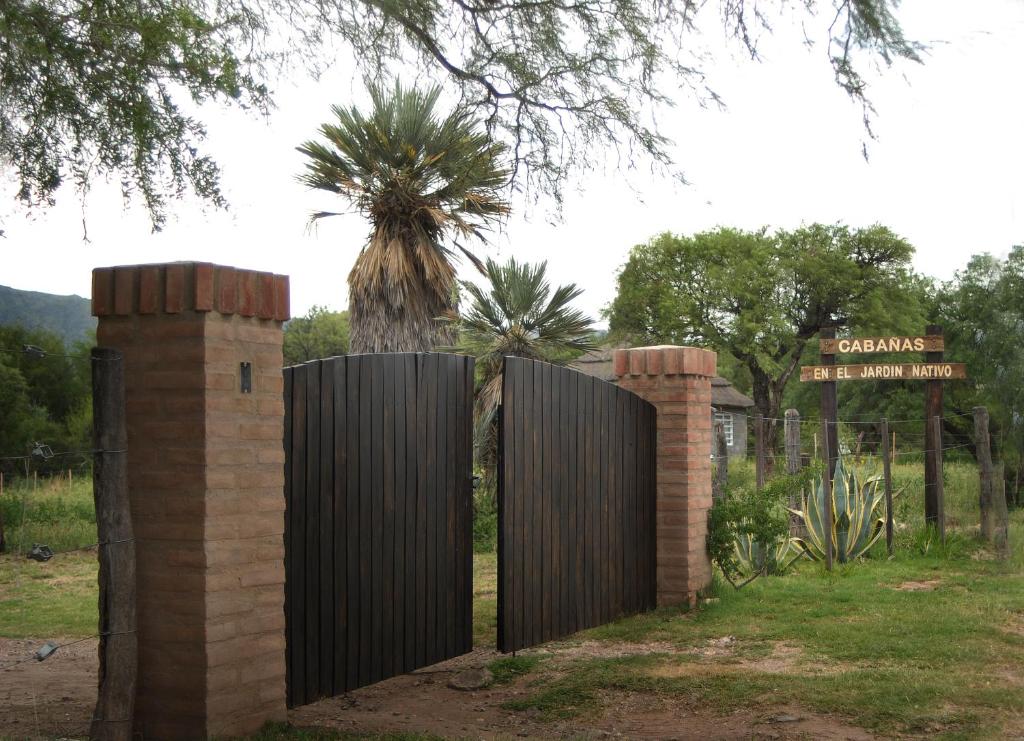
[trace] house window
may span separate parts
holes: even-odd
[[[714,423],[722,422],[726,443],[728,447],[732,447],[734,443],[734,438],[733,415],[728,413],[714,413]]]

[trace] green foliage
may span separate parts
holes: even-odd
[[[840,563],[850,562],[866,554],[883,533],[885,525],[884,510],[884,488],[880,485],[883,478],[879,475],[865,477],[848,464],[840,454],[837,461],[831,489],[832,517],[829,523],[825,517],[825,471],[809,487],[803,498],[802,509],[794,511],[803,521],[807,537],[794,539],[794,543],[812,560],[824,560],[826,545],[831,540],[833,556]]]
[[[339,50],[369,79],[386,79],[412,63],[425,78],[444,83],[479,116],[486,117],[490,134],[513,151],[516,176],[529,194],[550,192],[559,200],[568,176],[600,164],[611,147],[626,168],[646,160],[670,166],[670,142],[658,129],[653,111],[672,102],[675,90],[690,90],[701,101],[718,100],[702,67],[718,51],[718,36],[706,42],[698,31],[700,14],[724,23],[726,34],[747,57],[758,59],[758,43],[790,9],[782,2],[777,10],[729,1],[704,5],[630,0],[581,0],[569,4],[513,0],[502,4],[416,0],[335,0],[326,4],[295,0],[201,2],[15,0],[0,4],[0,160],[17,172],[22,199],[48,204],[63,181],[85,190],[93,178],[108,176],[120,183],[126,196],[142,198],[157,228],[165,221],[167,203],[190,189],[213,204],[223,204],[216,165],[200,148],[206,131],[189,109],[213,101],[264,111],[269,107],[267,88],[272,75],[296,60],[316,73],[330,66]],[[887,66],[895,59],[920,60],[920,47],[904,37],[893,11],[895,0],[840,2],[799,3],[799,20],[828,42],[821,61],[830,65],[841,88],[863,105],[866,123],[872,113],[858,69],[869,59]]]
[[[167,196],[177,197],[189,188],[218,206],[224,203],[218,185],[218,169],[211,158],[197,150],[206,133],[202,124],[180,108],[215,100],[266,109],[268,91],[253,75],[252,38],[262,30],[258,13],[245,12],[242,3],[207,4],[184,0],[171,2],[108,0],[100,2],[39,0],[14,0],[0,5],[0,160],[17,172],[19,198],[28,204],[52,203],[57,189],[67,181],[84,193],[95,178],[110,175],[119,182],[126,198],[141,197],[156,229],[164,223]]]
[[[313,360],[348,354],[349,345],[349,329],[348,312],[332,312],[321,306],[314,305],[304,317],[295,318],[286,323],[284,329],[283,348],[284,362],[286,366],[294,365]]]
[[[454,314],[457,306],[455,260],[459,251],[483,269],[478,260],[457,240],[472,237],[483,239],[483,231],[509,212],[503,193],[510,174],[503,162],[507,150],[493,141],[463,107],[439,116],[440,87],[423,92],[396,84],[391,91],[371,84],[372,108],[368,116],[354,107],[333,106],[335,121],[319,128],[324,141],[307,141],[297,149],[308,157],[305,173],[298,179],[309,187],[338,194],[371,220],[373,232],[348,275],[352,353],[428,351],[439,345],[451,344],[450,326],[437,321],[439,317]],[[312,216],[313,220],[337,214],[319,211]]]
[[[55,451],[87,448],[91,439],[91,369],[88,357],[88,343],[82,342],[68,350],[59,336],[45,330],[29,330],[16,326],[0,326],[0,457],[26,455],[35,441],[45,442]],[[54,459],[48,462],[33,461],[33,468],[42,472],[65,468],[80,462]],[[10,473],[22,473],[24,469],[22,461],[0,461],[0,470]],[[32,345],[43,350],[47,356],[41,358],[21,352],[24,345]]]
[[[729,582],[738,588],[762,573],[780,574],[791,564],[789,540],[789,522],[784,503],[803,487],[814,474],[814,469],[810,468],[796,474],[779,476],[767,482],[763,489],[759,490],[754,485],[730,486],[725,495],[714,502],[709,514],[707,542],[709,555]],[[749,581],[737,585],[740,577]]]
[[[793,231],[753,232],[724,228],[687,237],[666,233],[632,249],[629,260],[618,278],[618,291],[608,313],[612,332],[642,344],[660,343],[705,346],[733,357],[749,374],[751,393],[758,411],[766,417],[769,442],[775,439],[785,391],[813,338],[826,326],[869,326],[894,330],[920,298],[909,266],[914,247],[881,225],[856,230],[842,225],[813,224]]]
[[[495,493],[493,487],[479,486],[473,493],[473,545],[475,553],[495,553],[497,549],[498,531],[498,517]]]
[[[947,406],[961,412],[970,412],[973,406],[982,405],[989,409],[995,458],[1006,463],[1008,500],[1020,504],[1020,482],[1024,475],[1024,385],[1020,380],[1024,375],[1024,244],[1012,248],[1004,261],[987,254],[973,256],[966,268],[936,291],[934,305],[944,327],[947,340],[946,358],[967,363],[968,381],[947,385]],[[969,417],[946,420],[946,431],[969,441],[973,436],[973,420]]]

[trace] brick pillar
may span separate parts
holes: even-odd
[[[128,481],[136,541],[139,663],[135,732],[148,739],[190,739],[250,733],[268,721],[285,719],[284,556],[282,322],[289,317],[288,277],[199,263],[177,263],[96,269],[93,274],[93,314],[98,317],[97,344],[124,352],[128,446]],[[242,391],[242,363],[251,363],[251,391]]]
[[[716,374],[717,353],[697,348],[673,346],[654,346],[614,351],[613,362],[618,384],[652,403],[657,409],[657,598],[658,605],[695,604],[697,592],[711,582],[711,565],[706,549],[707,513],[712,501],[710,456],[712,448],[711,380]]]

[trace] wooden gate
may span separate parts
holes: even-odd
[[[293,708],[471,651],[472,637],[472,464],[471,451],[473,360],[461,355],[408,353],[337,357],[285,369],[286,619],[288,705]]]
[[[506,357],[499,428],[499,498],[498,647],[502,652],[514,651],[655,607],[655,408],[635,394],[585,374],[536,361]]]

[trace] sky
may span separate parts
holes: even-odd
[[[897,13],[908,36],[931,46],[923,65],[907,63],[872,76],[869,95],[877,111],[866,161],[860,150],[865,137],[859,108],[834,83],[822,46],[806,49],[799,30],[780,24],[762,46],[762,62],[745,59],[735,47],[724,48],[706,68],[713,87],[725,99],[725,109],[704,109],[684,96],[661,117],[664,132],[674,142],[671,151],[688,184],[641,170],[623,175],[611,164],[567,186],[563,211],[554,215],[552,203],[516,204],[512,218],[479,254],[547,262],[553,283],[575,282],[585,290],[577,304],[595,318],[614,297],[616,276],[632,247],[664,231],[686,234],[722,226],[791,229],[805,223],[884,224],[916,246],[915,269],[946,281],[977,252],[1005,255],[1013,244],[1024,244],[1024,96],[1019,95],[1019,46],[1024,40],[1024,3],[1019,0],[904,0]],[[368,221],[357,213],[325,220],[311,231],[306,224],[313,209],[342,210],[333,195],[313,192],[295,182],[304,158],[294,149],[328,119],[330,105],[363,98],[360,79],[342,63],[317,81],[299,77],[276,83],[276,110],[266,119],[207,105],[201,113],[210,130],[207,145],[223,169],[222,186],[231,205],[227,212],[210,210],[191,197],[173,205],[170,221],[161,233],[153,234],[144,210],[125,206],[112,184],[95,183],[84,206],[72,190],[60,191],[57,206],[44,211],[2,213],[6,239],[0,239],[0,285],[59,294],[89,295],[93,267],[193,259],[291,275],[292,315],[302,315],[313,305],[347,309],[346,277],[369,231]],[[480,277],[463,264],[462,278]],[[83,218],[90,238],[83,242]]]

